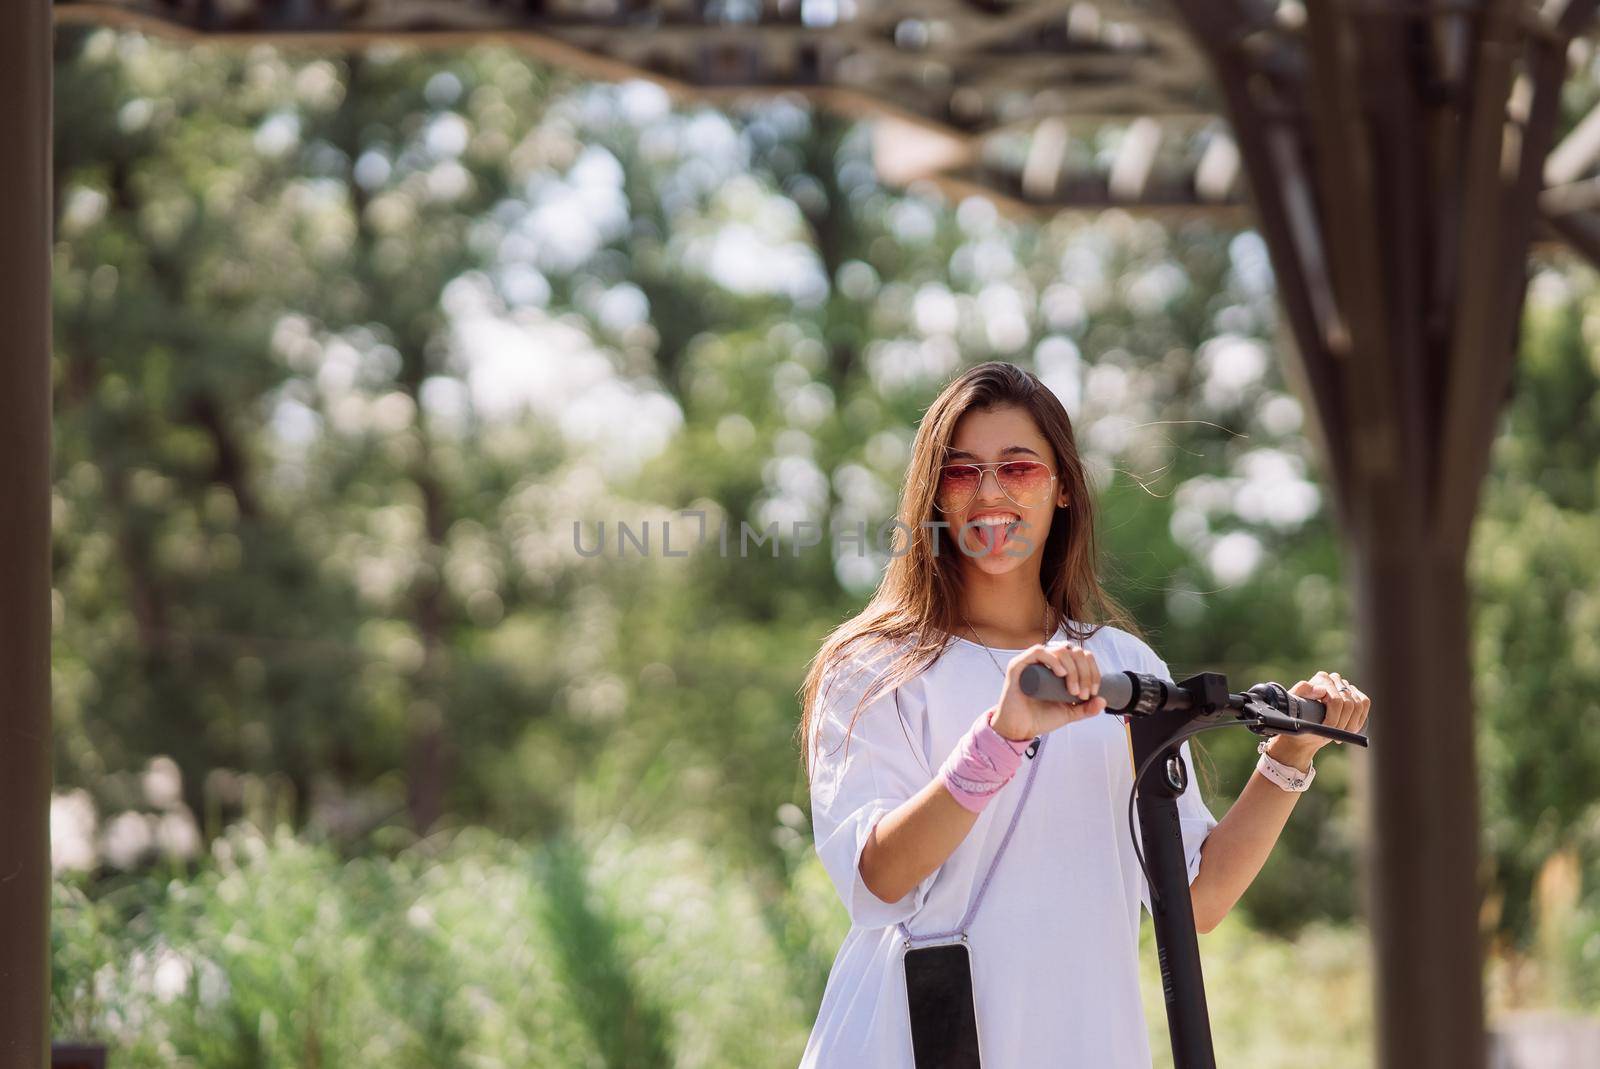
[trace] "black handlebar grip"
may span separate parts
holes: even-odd
[[[1292,703],[1292,715],[1303,721],[1321,724],[1325,721],[1326,709],[1323,703],[1313,699],[1289,695]]]
[[[1068,690],[1067,681],[1042,664],[1035,663],[1025,666],[1019,678],[1019,684],[1024,694],[1037,700],[1077,703],[1081,700]],[[1103,676],[1095,693],[1106,700],[1106,712],[1123,712],[1131,703],[1134,693],[1132,682],[1125,672]]]
[[[1129,672],[1115,672],[1102,677],[1096,694],[1106,700],[1106,711],[1111,713],[1137,715],[1184,704],[1184,693],[1173,684],[1153,676],[1136,675]],[[1292,694],[1280,684],[1269,682],[1254,685],[1248,695],[1284,715],[1309,723],[1324,724],[1327,708],[1321,701]],[[1019,677],[1019,684],[1024,694],[1036,700],[1076,703],[1080,700],[1068,691],[1067,681],[1042,664],[1033,663],[1024,667]]]

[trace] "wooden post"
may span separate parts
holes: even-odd
[[[51,395],[50,387],[51,107],[52,65],[51,16],[47,0],[8,0],[0,5],[0,189],[0,469],[0,626],[0,810],[5,814],[5,831],[0,836],[0,1065],[44,1068],[50,1057],[48,1038],[51,742],[49,692],[51,617],[50,479]]]
[[[1366,812],[1366,897],[1375,949],[1375,1054],[1386,1069],[1485,1069],[1486,1056],[1480,931],[1479,804],[1471,695],[1467,547],[1499,410],[1511,379],[1538,191],[1555,131],[1571,38],[1594,16],[1597,0],[1568,0],[1538,33],[1510,0],[1488,0],[1477,17],[1456,24],[1334,5],[1309,5],[1305,35],[1280,40],[1281,53],[1263,63],[1263,48],[1240,45],[1261,32],[1260,8],[1243,2],[1177,0],[1176,7],[1207,50],[1239,145],[1293,337],[1294,375],[1316,419],[1356,595],[1357,676],[1374,701]],[[1418,42],[1428,42],[1452,62],[1439,66]]]

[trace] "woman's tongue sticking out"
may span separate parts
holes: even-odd
[[[1015,515],[996,516],[990,515],[982,517],[975,521],[976,532],[986,551],[990,553],[1000,552],[1019,523]]]

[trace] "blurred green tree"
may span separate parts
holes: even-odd
[[[1600,916],[1600,740],[1594,729],[1595,695],[1600,688],[1600,374],[1597,296],[1592,271],[1546,267],[1530,295],[1513,395],[1502,421],[1472,545],[1471,572],[1476,603],[1474,627],[1482,793],[1492,926],[1526,948],[1538,917],[1534,886],[1544,866],[1556,855],[1574,851],[1586,861],[1590,876],[1584,894],[1591,911]],[[1600,976],[1600,941],[1591,941],[1587,969]]]

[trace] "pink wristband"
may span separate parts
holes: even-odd
[[[1021,742],[1006,739],[993,729],[991,722],[995,709],[991,708],[983,713],[963,737],[940,768],[939,777],[956,801],[969,811],[979,813],[1016,772],[1031,741]]]

